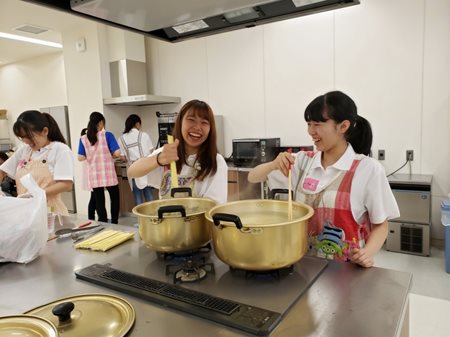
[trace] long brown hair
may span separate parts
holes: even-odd
[[[185,142],[182,136],[182,122],[185,115],[189,113],[209,121],[210,127],[210,131],[208,136],[204,143],[200,147],[198,151],[196,161],[200,164],[200,168],[195,178],[200,181],[201,181],[209,175],[217,173],[217,135],[215,121],[213,112],[210,106],[206,102],[195,99],[186,103],[181,109],[177,117],[174,128],[173,133],[174,138],[179,139],[178,154],[179,159],[177,162],[177,171],[180,172],[183,164],[187,164],[186,159],[187,159]]]

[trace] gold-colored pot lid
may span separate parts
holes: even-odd
[[[6,316],[0,317],[0,336],[5,337],[57,337],[58,333],[56,327],[49,321],[41,317],[28,315],[14,315],[12,316]]]
[[[135,320],[135,313],[134,309],[128,301],[118,297],[106,294],[86,294],[61,299],[30,310],[24,314],[38,316],[48,320],[56,327],[59,334],[68,337],[74,336],[121,337],[125,335],[133,325]]]

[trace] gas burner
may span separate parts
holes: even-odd
[[[170,264],[166,266],[166,275],[173,274],[173,284],[182,283],[195,282],[204,279],[207,275],[207,273],[214,273],[214,265],[211,263],[205,263],[203,258],[201,262],[193,262],[192,260],[188,260],[181,264],[176,265]]]
[[[278,280],[285,276],[292,275],[294,271],[294,265],[290,266],[272,270],[255,271],[236,268],[230,266],[230,270],[232,274],[236,276],[245,277],[245,279],[261,279]]]
[[[212,244],[208,243],[206,245],[196,249],[184,251],[174,252],[156,252],[157,256],[159,259],[163,259],[164,261],[179,260],[183,260],[185,261],[189,260],[193,260],[195,256],[203,256],[209,254],[212,249],[211,245]]]

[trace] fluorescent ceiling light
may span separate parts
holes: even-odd
[[[3,33],[5,32],[0,32],[0,38],[4,38],[9,39],[21,41],[31,43],[43,45],[56,48],[62,48],[62,44],[33,38],[25,37],[13,34]]]
[[[171,27],[179,34],[181,34],[189,32],[206,28],[210,27],[209,26],[205,21],[201,20],[196,20],[198,21],[195,21]]]

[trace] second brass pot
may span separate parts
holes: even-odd
[[[213,223],[212,232],[214,250],[219,259],[232,267],[247,270],[263,271],[287,267],[302,259],[308,248],[307,228],[309,219],[313,216],[314,212],[312,208],[304,203],[292,202],[292,220],[288,221],[288,202],[277,200],[244,200],[220,205],[213,208],[206,214],[206,218]]]
[[[175,252],[191,250],[198,248],[208,243],[211,239],[211,225],[205,218],[205,213],[215,206],[216,202],[210,199],[206,198],[186,197],[188,198],[174,198],[147,202],[134,207],[132,211],[138,218],[140,238],[144,241],[145,245],[159,252]]]

